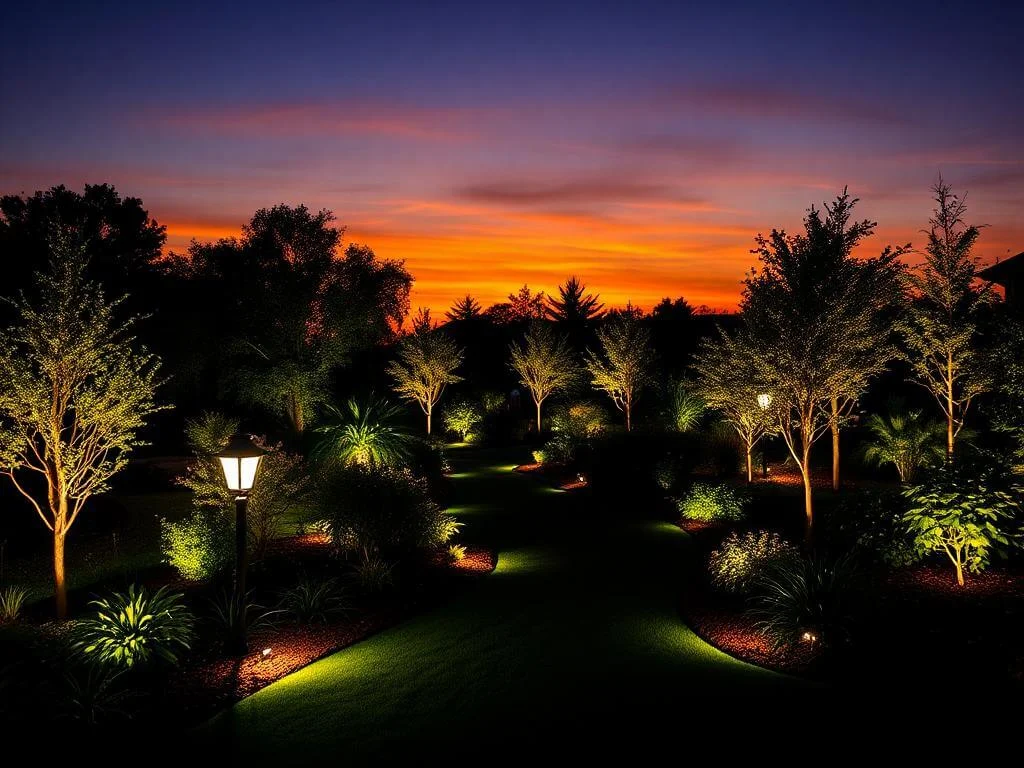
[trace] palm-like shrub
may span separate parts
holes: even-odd
[[[673,382],[670,386],[668,396],[668,404],[665,414],[668,424],[678,432],[689,432],[698,425],[707,407],[703,398],[694,392],[692,387],[685,382]]]
[[[396,467],[404,465],[409,459],[412,436],[402,424],[402,410],[398,407],[372,395],[363,403],[353,398],[348,401],[342,410],[332,405],[326,408],[327,423],[316,430],[324,436],[314,451],[314,456],[322,459],[335,460],[347,466],[357,465],[364,467]]]
[[[115,593],[106,598],[89,603],[97,612],[76,626],[73,647],[87,659],[111,666],[128,669],[156,658],[174,664],[178,662],[180,654],[189,649],[193,635],[193,616],[183,604],[181,593],[173,593],[162,587],[152,594],[144,587],[131,585],[126,593]]]
[[[892,464],[898,472],[901,482],[908,483],[913,482],[919,469],[939,463],[945,454],[942,442],[945,433],[943,425],[925,418],[921,410],[905,410],[899,401],[893,401],[886,415],[871,414],[866,423],[873,439],[864,450],[864,460],[870,464],[881,466]]]
[[[768,531],[751,531],[743,533],[732,532],[723,541],[719,548],[710,554],[708,564],[711,583],[715,588],[727,593],[744,594],[749,592],[757,580],[773,570],[798,559],[798,551],[796,547],[783,539],[776,533]]]
[[[244,596],[240,596],[233,590],[221,590],[217,597],[209,601],[211,611],[210,616],[211,623],[221,632],[223,638],[232,638],[236,636],[239,623],[244,624],[244,630],[246,634],[272,628],[283,612],[279,609],[270,610],[253,600],[253,591],[249,589]]]
[[[312,624],[317,622],[326,623],[332,618],[344,613],[349,609],[349,605],[336,579],[317,580],[306,578],[293,587],[282,592],[279,606],[281,611],[298,623]]]
[[[855,601],[859,574],[851,558],[845,557],[832,561],[817,557],[806,559],[796,558],[784,561],[781,565],[755,581],[754,588],[758,592],[748,613],[754,618],[761,633],[771,639],[780,647],[803,640],[831,647],[848,641],[855,614]]]
[[[747,500],[745,494],[733,487],[725,484],[714,485],[702,483],[695,483],[684,497],[677,500],[677,507],[683,519],[704,522],[726,522],[742,520],[745,516],[744,506]]]
[[[0,624],[14,622],[19,618],[28,596],[28,590],[22,587],[12,585],[0,590]]]
[[[443,414],[443,424],[446,431],[457,435],[464,442],[471,440],[478,425],[482,422],[484,415],[483,407],[479,403],[466,399],[460,399],[447,406]]]

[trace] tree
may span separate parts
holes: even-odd
[[[282,416],[295,434],[301,435],[317,409],[328,400],[331,373],[347,363],[354,352],[391,339],[407,314],[412,280],[401,261],[379,260],[366,246],[349,245],[339,259],[342,230],[334,226],[334,215],[325,209],[314,214],[304,206],[292,207],[281,205],[257,211],[239,239],[226,239],[214,244],[193,244],[187,257],[173,260],[172,270],[209,288],[210,298],[198,309],[211,313],[206,327],[218,329],[228,341],[231,354],[223,375],[228,387],[240,401]]]
[[[416,313],[411,319],[412,330],[414,334],[427,334],[437,327],[431,316],[431,310],[427,307],[418,307]]]
[[[533,293],[525,283],[517,292],[508,294],[508,301],[494,304],[485,311],[484,315],[498,325],[509,325],[515,323],[523,323],[545,318],[546,314],[546,295],[542,292]]]
[[[718,339],[704,339],[695,362],[698,379],[698,392],[708,407],[718,412],[735,431],[745,446],[747,482],[753,482],[753,449],[761,438],[775,430],[776,416],[773,397],[760,383],[759,361],[751,339],[742,333],[732,338],[720,328]]]
[[[909,352],[916,382],[932,393],[946,418],[947,426],[946,450],[948,455],[953,455],[956,437],[963,428],[965,417],[975,397],[991,388],[992,379],[978,344],[979,312],[994,299],[991,286],[974,287],[978,266],[971,252],[980,235],[979,227],[965,224],[966,203],[940,178],[933,189],[936,206],[929,224],[924,263],[907,278],[912,297],[901,329]]]
[[[913,483],[918,469],[940,461],[944,454],[939,439],[943,430],[938,424],[925,420],[921,410],[906,410],[901,402],[895,401],[889,405],[889,412],[885,415],[872,414],[867,420],[866,425],[872,436],[872,440],[865,448],[864,455],[865,461],[879,466],[889,464],[894,465],[902,483]]]
[[[699,337],[694,328],[694,308],[682,297],[672,299],[665,297],[652,309],[648,322],[652,335],[652,341],[659,354],[659,360],[666,379],[683,375],[690,357],[694,350],[694,342]]]
[[[559,298],[548,298],[547,317],[568,333],[570,341],[578,347],[582,347],[585,335],[595,321],[599,320],[603,315],[603,304],[599,302],[599,296],[586,293],[586,287],[578,277],[572,275],[566,282],[559,286]]]
[[[143,350],[135,351],[130,322],[115,320],[118,301],[108,301],[99,285],[84,278],[85,258],[62,239],[56,243],[49,273],[37,275],[31,300],[24,295],[14,303],[18,321],[0,334],[0,469],[30,503],[53,536],[53,568],[58,619],[66,618],[65,538],[91,497],[108,489],[109,480],[124,467],[133,448],[140,444],[139,434],[148,416],[160,409],[155,401],[160,361]],[[36,476],[46,485],[44,501],[27,478]]]
[[[536,421],[538,434],[541,430],[542,405],[553,392],[567,388],[576,380],[578,369],[566,338],[555,334],[550,325],[540,320],[535,320],[529,327],[521,343],[513,343],[510,348],[511,368],[518,374],[520,381],[530,392],[536,408]]]
[[[978,574],[985,569],[993,552],[1009,546],[1010,540],[1007,530],[1021,510],[1013,494],[1020,498],[1021,488],[1006,490],[998,487],[999,483],[989,472],[975,473],[947,461],[943,469],[923,484],[908,488],[904,494],[910,501],[911,507],[904,515],[903,519],[914,539],[914,545],[921,554],[944,553],[955,567],[957,585],[964,586],[964,570]]]
[[[457,300],[446,314],[448,320],[454,322],[463,322],[476,320],[482,315],[480,302],[468,294],[462,298]]]
[[[461,364],[464,358],[464,351],[457,346],[452,339],[440,331],[434,330],[410,334],[403,338],[398,346],[398,359],[388,364],[388,371],[395,381],[394,389],[403,398],[417,403],[425,415],[427,435],[431,434],[433,410],[448,385],[462,380],[454,372]]]
[[[758,384],[774,397],[779,430],[803,477],[808,538],[813,530],[813,503],[810,462],[812,445],[837,423],[838,415],[832,405],[854,397],[888,354],[883,345],[880,352],[870,348],[870,340],[878,342],[883,324],[859,305],[868,300],[865,295],[885,282],[881,276],[891,272],[897,253],[888,247],[875,260],[853,260],[849,256],[856,246],[874,231],[873,221],[849,222],[854,203],[844,191],[824,213],[812,206],[804,220],[804,233],[790,237],[783,231],[773,230],[770,237],[757,236],[755,251],[762,265],[745,279],[742,303],[745,341],[755,358]]]
[[[457,434],[464,443],[472,437],[478,425],[482,422],[484,415],[483,408],[478,402],[466,399],[460,399],[445,408],[443,416],[445,430]]]
[[[627,314],[615,318],[605,327],[598,331],[599,352],[587,351],[585,362],[595,388],[606,392],[612,399],[617,408],[625,413],[627,431],[631,431],[633,406],[641,390],[650,380],[650,370],[654,357],[649,332],[634,315]]]
[[[325,436],[315,450],[314,455],[321,458],[338,460],[345,465],[358,465],[371,468],[383,466],[400,467],[409,460],[412,437],[401,424],[399,408],[371,395],[364,403],[352,398],[343,410],[332,405],[327,407],[328,421],[316,430]]]

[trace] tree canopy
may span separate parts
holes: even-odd
[[[627,431],[631,430],[633,406],[642,389],[650,382],[654,353],[650,340],[650,333],[634,312],[626,312],[615,317],[603,328],[597,330],[598,352],[587,350],[586,364],[591,376],[593,386],[609,395],[616,406],[625,413]]]
[[[510,348],[511,367],[517,374],[521,382],[530,393],[536,408],[536,421],[538,434],[541,430],[542,405],[554,392],[570,387],[578,375],[578,367],[565,337],[557,335],[548,323],[536,319],[529,327],[521,343],[513,343]]]

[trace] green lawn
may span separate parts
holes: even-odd
[[[679,619],[676,602],[688,552],[689,538],[673,525],[590,520],[576,498],[511,471],[516,454],[461,448],[453,451],[457,501],[453,509],[465,524],[465,541],[498,548],[497,571],[442,608],[413,619],[301,670],[240,703],[204,728],[201,736],[232,745],[237,757],[265,764],[280,759],[291,765],[331,757],[340,764],[391,759],[410,752],[413,745],[453,745],[449,760],[459,762],[461,750],[478,742],[523,747],[555,736],[564,747],[588,734],[590,749],[600,749],[600,737],[623,741],[660,726],[678,727],[681,721],[706,709],[707,697],[728,698],[727,710],[773,707],[781,693],[793,689],[791,680],[735,661],[700,641]],[[747,699],[770,695],[759,704]]]

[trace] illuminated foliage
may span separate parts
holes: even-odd
[[[22,609],[26,602],[29,594],[26,588],[10,585],[0,589],[0,624],[10,623],[16,621],[20,617]]]
[[[536,408],[536,423],[538,434],[541,430],[542,405],[554,392],[566,389],[578,378],[578,367],[565,337],[556,335],[550,325],[542,321],[534,321],[529,327],[521,343],[513,343],[510,348],[511,367],[518,375],[521,383],[530,393]]]
[[[193,618],[183,603],[181,594],[169,592],[165,586],[151,594],[145,587],[131,585],[125,593],[114,593],[110,597],[93,601],[89,605],[97,610],[95,615],[82,620],[75,628],[75,640],[73,647],[87,659],[106,665],[128,669],[156,658],[174,664],[178,662],[180,654],[190,648],[193,634]]]
[[[66,535],[91,497],[108,489],[108,481],[126,465],[130,451],[140,443],[138,435],[147,417],[159,409],[154,397],[158,382],[159,360],[144,351],[135,351],[130,322],[118,323],[114,315],[118,303],[108,301],[99,287],[83,278],[84,253],[74,251],[65,241],[57,241],[49,274],[38,274],[32,299],[23,297],[14,304],[19,320],[0,334],[0,470],[29,502],[54,537],[54,574],[58,617],[66,616],[64,549]],[[30,474],[45,483],[45,497],[25,481]]]
[[[457,300],[446,314],[447,319],[452,322],[463,322],[475,320],[482,316],[481,305],[475,298],[468,294],[462,298]]]
[[[402,413],[399,408],[371,395],[368,399],[362,402],[354,398],[348,401],[343,410],[329,405],[326,409],[327,422],[315,430],[324,436],[314,451],[314,456],[321,459],[336,460],[347,465],[356,464],[370,468],[382,466],[398,467],[408,462],[410,455],[410,444],[413,439],[402,424]]]
[[[979,312],[994,299],[990,284],[976,289],[977,266],[971,252],[980,235],[979,227],[964,224],[965,200],[952,193],[951,187],[940,179],[934,187],[936,207],[930,220],[924,262],[907,276],[912,299],[901,327],[917,382],[933,394],[947,420],[947,453],[952,456],[956,437],[963,428],[965,416],[976,396],[989,390],[992,385],[991,374],[977,342]]]
[[[717,589],[728,593],[745,594],[751,591],[756,580],[785,564],[796,560],[800,557],[797,548],[784,540],[776,532],[763,531],[732,532],[725,538],[720,546],[709,555],[708,565],[711,584]]]
[[[689,432],[698,425],[707,408],[705,400],[695,390],[693,386],[683,381],[670,382],[669,389],[669,400],[666,415],[668,422],[673,429],[680,432]]]
[[[596,403],[588,401],[578,401],[557,406],[552,412],[551,421],[552,431],[568,435],[576,439],[583,440],[595,437],[604,432],[608,426],[608,416],[604,408]]]
[[[464,351],[457,346],[453,340],[441,331],[415,332],[403,338],[399,344],[397,351],[398,359],[389,364],[387,370],[395,382],[394,389],[402,398],[417,403],[425,415],[427,434],[431,434],[433,411],[448,385],[463,380],[453,372],[460,366],[464,358]]]
[[[186,519],[178,521],[161,520],[161,550],[165,561],[177,571],[183,579],[195,582],[206,582],[231,565],[234,557],[234,531],[231,519],[224,511],[205,508],[195,508]]]
[[[1001,372],[997,379],[997,387],[998,397],[991,410],[995,429],[1011,438],[1014,457],[1016,463],[1015,470],[1018,474],[1024,474],[1024,322],[1016,318],[1003,318],[1004,322],[1003,337],[1000,343],[994,347],[992,354],[994,359],[990,363],[993,370],[997,369]]]
[[[472,439],[474,431],[483,419],[483,408],[479,403],[466,399],[461,399],[446,407],[443,416],[444,427],[447,431],[458,435],[463,442]]]
[[[765,391],[757,353],[749,336],[741,333],[733,338],[720,329],[718,339],[705,339],[700,348],[695,363],[698,379],[698,392],[708,407],[719,413],[724,421],[731,426],[743,443],[745,453],[747,482],[753,482],[752,451],[762,437],[777,430],[778,421],[774,397]],[[769,397],[767,408],[759,400],[766,393]]]
[[[591,376],[593,386],[609,395],[617,408],[625,413],[627,431],[631,430],[633,406],[642,389],[650,382],[654,353],[651,345],[649,332],[635,315],[627,314],[615,318],[597,333],[599,351],[595,353],[589,350],[586,355],[586,366]]]
[[[686,495],[677,501],[678,510],[683,519],[704,522],[734,522],[744,519],[745,515],[744,507],[747,501],[746,496],[729,485],[711,485],[704,483],[695,483]]]
[[[993,553],[1009,547],[1011,540],[1006,528],[1021,511],[1019,499],[1022,489],[1006,490],[998,488],[991,473],[977,474],[949,463],[922,484],[908,488],[904,493],[912,505],[903,518],[914,539],[914,545],[921,554],[944,553],[955,568],[957,585],[964,586],[964,572],[979,573],[986,568]]]
[[[768,238],[759,235],[756,244],[761,266],[747,277],[742,301],[744,346],[754,360],[756,382],[772,395],[779,430],[803,477],[808,537],[813,527],[813,502],[810,469],[811,446],[828,431],[835,433],[840,415],[837,402],[852,402],[874,372],[883,367],[890,353],[878,336],[885,330],[877,312],[863,309],[872,292],[880,290],[896,269],[897,251],[887,248],[875,259],[854,259],[849,255],[863,239],[873,233],[874,223],[866,220],[850,223],[854,203],[845,192],[823,211],[812,206],[804,220],[804,232],[793,237],[775,229]]]
[[[871,414],[866,421],[866,425],[871,434],[871,441],[863,451],[866,462],[880,466],[892,464],[898,472],[901,482],[913,483],[919,469],[941,462],[944,452],[940,441],[944,431],[943,426],[925,419],[922,410],[906,410],[898,400],[890,404],[889,411],[886,415]]]

